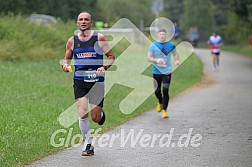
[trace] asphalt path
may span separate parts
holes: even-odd
[[[105,166],[109,167],[128,166],[151,166],[196,167],[252,167],[252,59],[247,57],[228,52],[221,52],[221,69],[216,71],[212,71],[212,59],[209,50],[197,49],[195,51],[204,64],[205,70],[205,76],[201,83],[175,97],[171,102],[169,106],[170,119],[162,119],[161,114],[154,111],[148,111],[133,119],[107,132],[102,136],[96,139],[94,156],[86,157],[80,157],[82,146],[68,148],[55,154],[28,165],[34,167],[42,166],[57,167],[65,167],[72,166],[76,167],[91,166]],[[114,141],[111,140],[114,135]]]

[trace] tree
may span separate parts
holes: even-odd
[[[151,11],[151,5],[152,1],[148,0],[137,0],[139,1],[131,0],[119,0],[121,1],[115,0],[106,0],[105,4],[103,0],[98,0],[97,8],[99,9],[99,13],[101,13],[97,17],[102,20],[109,23],[111,25],[112,25],[117,21],[122,18],[126,18],[133,22],[138,28],[142,19],[146,25],[150,25],[150,21],[151,23],[155,18],[154,14]]]
[[[184,12],[181,17],[179,21],[180,26],[185,35],[190,28],[191,27],[197,27],[200,33],[200,39],[206,40],[211,33],[212,35],[212,33],[214,26],[213,7],[211,0],[203,0],[205,1],[199,0],[184,0]]]
[[[252,13],[252,0],[232,0],[231,2],[231,6],[236,15],[245,22],[251,22],[250,17],[251,19]]]
[[[216,28],[215,26],[215,31],[219,31],[218,32],[223,34],[226,26],[229,22],[230,21],[228,15],[229,17],[231,15],[231,11],[230,0],[211,0],[214,6],[213,14],[214,16],[215,22]]]
[[[225,34],[229,37],[229,41],[233,43],[243,43],[247,42],[247,39],[249,35],[252,35],[252,0],[232,0],[231,3],[231,8],[233,13],[232,13],[231,17],[230,22],[227,26]]]
[[[10,0],[6,1],[2,0],[1,2],[0,0],[0,9],[3,14],[6,14],[10,12],[14,14],[23,14],[28,15],[32,13],[45,14],[51,15],[57,17],[59,17],[64,20],[72,19],[76,19],[77,16],[79,12],[84,11],[89,11],[94,15],[96,15],[96,4],[97,0],[76,0],[72,1],[66,0],[31,0]]]
[[[184,6],[183,5],[183,0],[171,0],[167,1],[164,1],[164,9],[162,13],[160,14],[174,22],[178,22],[181,15],[182,15]]]

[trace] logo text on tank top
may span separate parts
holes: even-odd
[[[86,58],[93,57],[97,57],[97,53],[95,52],[83,52],[85,53],[80,53],[76,54],[77,58]]]

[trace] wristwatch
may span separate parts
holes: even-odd
[[[108,68],[108,66],[103,66],[103,67],[106,71]]]

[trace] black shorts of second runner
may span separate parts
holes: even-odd
[[[210,53],[218,56],[220,55],[220,52],[212,52]]]
[[[74,89],[74,93],[75,99],[77,99],[85,96],[89,101],[89,103],[102,107],[103,107],[104,97],[104,82],[86,82],[82,80],[78,80],[74,79],[74,83],[73,87]]]

